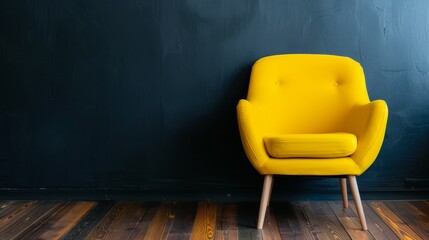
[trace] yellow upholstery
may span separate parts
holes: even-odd
[[[370,101],[367,93],[363,71],[359,63],[347,57],[320,55],[293,54],[271,56],[260,59],[253,66],[247,98],[239,101],[237,108],[238,123],[242,142],[246,155],[254,167],[260,174],[265,175],[258,218],[257,228],[262,229],[273,186],[273,175],[339,176],[344,207],[348,207],[347,189],[346,184],[348,180],[363,231],[368,230],[356,178],[361,174],[373,163],[379,152],[383,141],[387,122],[388,112],[386,103],[381,100]]]
[[[387,104],[382,100],[370,101],[367,93],[363,71],[359,63],[347,57],[324,55],[298,54],[267,56],[255,62],[252,70],[247,99],[240,100],[237,107],[238,122],[243,146],[246,154],[251,163],[260,174],[301,175],[360,175],[372,164],[379,152],[384,138],[388,113]],[[348,151],[337,155],[330,153],[323,157],[323,152],[329,152],[329,147],[308,143],[300,146],[301,155],[289,150],[297,147],[281,147],[281,155],[269,154],[266,147],[272,145],[273,138],[281,136],[320,136],[327,136],[331,133],[347,133],[357,138],[355,147],[349,142],[345,144]],[[340,146],[331,150],[335,151],[344,147]]]
[[[289,134],[265,137],[264,141],[266,149],[270,156],[276,158],[290,158],[294,157],[309,158],[333,158],[346,157],[352,154],[356,150],[357,144],[356,136],[349,133],[326,133],[324,134]]]

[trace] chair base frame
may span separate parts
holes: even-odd
[[[367,225],[359,192],[358,185],[356,180],[356,176],[348,175],[347,178],[343,177],[340,178],[340,183],[344,208],[347,208],[349,206],[348,201],[346,181],[348,178],[351,191],[358,215],[362,228],[365,232],[367,229]],[[272,175],[265,175],[260,206],[258,218],[257,229],[262,229],[264,224],[266,212],[270,202],[272,189],[274,180]]]

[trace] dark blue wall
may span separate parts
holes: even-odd
[[[266,55],[285,53],[323,53],[349,56],[360,62],[366,73],[368,90],[372,99],[385,99],[391,109],[385,143],[377,161],[359,180],[362,190],[405,190],[423,185],[429,174],[429,0],[392,1],[388,0],[357,1],[331,0],[151,0],[96,0],[24,1],[0,1],[0,188],[26,191],[30,189],[102,190],[105,195],[111,190],[203,193],[235,194],[245,192],[258,192],[263,180],[249,164],[242,150],[235,117],[235,104],[246,95],[250,68],[254,61]],[[306,191],[337,188],[337,180],[282,178],[277,187],[288,189],[298,185]]]

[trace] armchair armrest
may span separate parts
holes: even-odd
[[[269,158],[264,146],[263,137],[267,134],[268,130],[268,124],[264,114],[255,104],[243,99],[239,101],[237,108],[237,115],[240,134],[244,150],[248,158],[253,166],[260,172],[260,169]]]
[[[346,125],[346,131],[353,133],[358,137],[357,148],[354,154],[351,156],[361,170],[361,174],[370,167],[370,166],[375,160],[381,148],[384,139],[388,115],[388,108],[386,102],[382,100],[376,100],[364,105],[355,106],[350,113]]]

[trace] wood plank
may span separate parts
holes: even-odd
[[[429,218],[429,203],[428,203],[425,201],[406,201],[413,209],[414,207],[413,212],[417,215],[419,215],[427,219]]]
[[[257,224],[258,213],[259,207],[259,203],[240,203],[237,208],[237,213],[238,235],[238,239],[256,239],[261,240],[263,239],[262,232],[256,228]]]
[[[359,220],[357,216],[349,206],[349,208],[345,208],[343,207],[343,203],[338,201],[332,201],[334,202],[329,202],[329,205],[349,235],[352,239],[374,239],[374,237],[367,231],[363,231]]]
[[[294,210],[298,218],[305,237],[307,238],[305,239],[328,239],[328,237],[325,232],[322,231],[318,221],[317,222],[316,218],[309,209],[306,209],[302,203],[298,202],[297,203],[293,203]]]
[[[174,216],[173,223],[169,232],[167,239],[169,240],[173,240],[190,239],[198,205],[198,204],[194,202],[182,203],[173,202],[171,206],[171,212]]]
[[[228,230],[216,230],[215,235],[215,240],[235,240],[239,239],[238,236],[238,231]]]
[[[103,218],[99,223],[90,233],[85,239],[107,239],[107,236],[111,227],[111,225],[115,223],[124,209],[126,204],[125,202],[117,202]]]
[[[429,201],[388,201],[384,202],[370,201],[364,201],[363,205],[368,223],[368,232],[362,231],[352,201],[349,208],[344,209],[341,202],[314,202],[274,203],[268,209],[263,230],[256,230],[257,215],[259,203],[242,203],[238,204],[230,203],[221,204],[209,203],[161,203],[125,202],[115,203],[111,201],[95,203],[91,202],[62,202],[48,201],[44,202],[12,201],[0,202],[0,239],[144,239],[166,239],[170,240],[185,239],[278,239],[345,239],[416,239],[429,239]]]
[[[142,221],[147,209],[143,202],[131,201],[125,202],[119,202],[115,204],[107,214],[101,221],[97,226],[85,239],[129,239],[134,234],[141,231]]]
[[[0,218],[5,215],[5,212],[9,211],[13,206],[18,204],[18,202],[14,201],[0,201]],[[22,201],[21,203],[23,203]]]
[[[27,209],[20,214],[14,216],[14,220],[11,222],[0,231],[0,239],[6,239],[10,240],[17,239],[21,239],[29,233],[35,231],[43,225],[48,218],[54,215],[65,206],[66,202],[59,202],[48,201],[44,202],[38,202],[34,207]]]
[[[324,232],[329,239],[350,239],[350,237],[346,231],[343,226],[334,213],[327,202],[321,202],[317,201],[307,202],[309,201],[300,203],[310,212],[311,212],[313,217],[312,221],[316,224],[320,226],[320,230]]]
[[[92,230],[96,227],[109,211],[113,207],[115,203],[114,201],[100,201],[88,213],[61,239],[64,240],[68,240],[83,239],[89,235]]]
[[[344,225],[342,226],[346,226],[346,230],[352,238],[353,239],[375,239],[369,232],[362,230],[361,223],[354,218],[350,217],[338,217],[339,221]]]
[[[268,207],[265,218],[265,222],[263,227],[262,230],[263,239],[266,240],[281,240],[281,236],[280,231],[278,226],[277,221],[273,212],[272,208]]]
[[[123,210],[115,222],[115,224],[112,224],[108,235],[108,239],[129,239],[134,233],[139,231],[139,226],[140,222],[146,211],[145,203],[136,201],[131,202],[127,202]]]
[[[305,238],[303,231],[299,222],[298,216],[296,214],[290,201],[285,203],[273,203],[270,205],[274,210],[277,222],[282,239],[298,239],[300,240]]]
[[[233,203],[226,203],[222,204],[218,204],[217,220],[216,224],[216,228],[215,239],[218,240],[237,240],[238,238],[237,207],[237,205]]]
[[[397,235],[391,230],[389,226],[385,224],[383,220],[374,212],[372,208],[369,207],[368,202],[369,201],[363,201],[362,203],[366,218],[367,221],[368,231],[375,239],[387,239],[392,240],[399,239]],[[353,201],[349,203],[349,207],[357,216],[357,212]]]
[[[145,235],[144,239],[151,240],[165,239],[167,237],[171,227],[173,221],[174,215],[170,212],[171,204],[170,202],[163,202],[158,208],[152,221],[151,222],[146,234]]]
[[[0,214],[0,231],[1,231],[8,225],[12,223],[18,219],[24,214],[31,209],[35,207],[38,203],[34,201],[30,202],[13,202],[4,207],[4,209]]]
[[[20,238],[22,239],[44,239],[48,240],[59,239],[67,233],[95,204],[95,202],[67,202],[58,212],[50,216],[47,221],[40,225],[40,227],[35,231],[33,230],[26,234],[27,235]]]
[[[408,204],[413,208],[413,212],[417,215],[420,215],[426,218],[429,218],[429,202],[425,201],[403,201]]]
[[[429,239],[429,215],[425,212],[420,210],[418,207],[420,204],[416,202],[412,203],[403,201],[388,201],[390,202],[385,202],[386,206],[399,216],[401,220],[402,220],[422,238],[425,239]]]
[[[223,204],[219,204],[218,207],[217,217],[216,230],[238,230],[237,221],[237,204],[233,203],[225,203]]]
[[[189,240],[190,238],[189,234],[173,233],[168,233],[168,235],[166,239],[171,240]],[[132,238],[135,239],[139,239],[137,238]]]
[[[423,238],[421,238],[406,224],[402,221],[402,219],[398,216],[382,202],[378,201],[370,201],[369,205],[380,217],[394,232],[400,239],[410,239],[419,240]]]
[[[147,232],[154,217],[157,212],[157,211],[161,204],[159,203],[155,203],[151,202],[153,203],[145,203],[144,206],[146,210],[140,220],[136,229],[130,237],[129,239],[143,239]]]
[[[193,227],[191,238],[196,240],[201,239],[214,239],[216,227],[217,203],[201,202],[203,203],[199,203]]]

